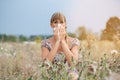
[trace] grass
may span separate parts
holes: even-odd
[[[0,80],[73,80],[72,77],[75,74],[68,74],[68,69],[73,70],[76,68],[78,72],[79,78],[78,76],[78,80],[110,80],[112,74],[115,73],[114,80],[117,80],[116,77],[119,77],[116,75],[120,75],[120,53],[118,49],[118,53],[115,53],[111,54],[110,51],[114,49],[114,48],[108,45],[111,45],[111,43],[103,41],[103,42],[93,42],[90,48],[85,47],[86,43],[85,42],[81,42],[81,49],[79,52],[79,60],[78,64],[74,65],[70,67],[63,63],[64,62],[58,62],[60,63],[53,64],[46,60],[43,65],[43,62],[40,57],[41,55],[40,44],[33,44],[15,43],[10,43],[6,42],[4,43],[0,43]],[[101,43],[106,43],[106,46],[102,45]],[[120,78],[118,79],[119,80]]]

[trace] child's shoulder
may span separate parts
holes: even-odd
[[[41,47],[45,47],[48,48],[49,52],[51,49],[51,45],[49,41],[49,39],[45,39],[41,41]]]
[[[43,39],[41,42],[41,44],[44,44],[48,43],[48,39]]]
[[[80,43],[80,42],[77,38],[69,37],[69,39],[72,45],[78,45],[79,47]]]

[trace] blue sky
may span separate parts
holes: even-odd
[[[61,12],[66,16],[67,20],[68,32],[75,32],[78,27],[80,26],[84,26],[88,29],[92,30],[94,32],[100,32],[105,28],[105,24],[110,17],[112,16],[116,16],[120,17],[120,0],[0,0],[0,33],[11,34],[20,35],[18,34],[29,35],[27,36],[31,35],[48,34],[52,34],[52,30],[49,24],[50,19],[52,14],[57,11]]]

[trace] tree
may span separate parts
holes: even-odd
[[[8,37],[8,41],[12,42],[16,42],[17,41],[17,37],[13,35],[9,35]]]
[[[77,30],[77,35],[79,40],[83,40],[87,39],[87,32],[85,27],[83,25],[81,28],[80,26]]]
[[[42,39],[42,37],[40,36],[36,36],[35,40],[37,42],[35,43],[40,43]]]
[[[5,34],[0,34],[0,40],[3,41],[7,41],[8,40],[8,36]]]
[[[19,41],[21,42],[29,40],[26,38],[28,37],[26,37],[22,35],[19,36]]]
[[[35,41],[36,37],[36,35],[31,35],[29,39],[32,41]]]
[[[111,17],[106,24],[106,29],[103,30],[101,36],[101,40],[111,40],[112,41],[113,40],[113,36],[116,35],[119,37],[120,40],[120,19],[117,17]]]

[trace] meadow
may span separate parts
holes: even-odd
[[[63,63],[58,63],[57,66],[54,64],[49,63],[49,61],[46,61],[47,67],[43,63],[40,56],[41,56],[41,50],[40,43],[34,43],[36,42],[31,43],[27,42],[29,43],[10,42],[0,42],[0,80],[76,80],[72,78],[74,74],[72,74],[68,75],[67,71],[66,71],[68,67]],[[81,44],[79,52],[79,62],[75,65],[71,66],[71,70],[72,69],[76,68],[78,71],[79,77],[78,75],[78,80],[120,80],[120,50],[118,46],[119,46],[117,43],[117,45],[112,41],[101,41],[97,40],[95,41],[91,41],[83,40],[85,41],[81,41]]]

